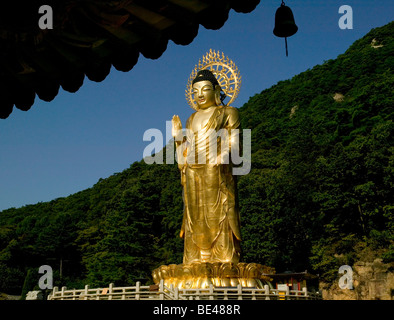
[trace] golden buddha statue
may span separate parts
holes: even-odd
[[[240,128],[239,110],[229,105],[237,97],[241,82],[240,74],[234,63],[225,56],[211,50],[194,69],[187,84],[186,97],[189,104],[196,111],[188,118],[184,131],[178,115],[172,117],[172,134],[175,140],[178,166],[180,170],[184,205],[183,219],[180,235],[184,240],[183,264],[177,265],[160,266],[151,273],[156,284],[162,279],[167,286],[173,285],[182,288],[205,288],[210,285],[219,286],[228,286],[263,287],[262,282],[270,279],[263,274],[273,273],[272,268],[253,263],[240,263],[240,244],[241,239],[240,220],[236,187],[236,178],[233,172],[232,154],[240,154],[239,136]],[[231,97],[227,106],[222,103],[226,96]]]
[[[238,109],[222,105],[220,85],[211,70],[204,69],[199,71],[192,83],[192,93],[198,108],[188,119],[186,125],[186,140],[176,141],[177,148],[178,161],[181,174],[181,182],[183,187],[184,213],[180,236],[184,239],[184,252],[183,263],[188,264],[196,262],[239,262],[240,256],[240,243],[241,239],[239,211],[238,209],[235,178],[232,174],[232,167],[230,154],[232,149],[239,149],[237,136],[240,123]],[[174,138],[178,136],[182,126],[178,115],[172,118]],[[208,141],[213,138],[217,145],[216,152],[212,152]],[[225,143],[220,142],[223,137],[223,129],[228,131],[224,134]],[[221,136],[216,135],[221,130]]]

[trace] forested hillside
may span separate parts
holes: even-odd
[[[326,281],[332,281],[336,276],[340,265],[354,263],[366,249],[388,261],[393,261],[394,165],[393,123],[394,115],[394,38],[394,23],[375,29],[356,42],[343,54],[255,95],[240,110],[243,128],[252,128],[252,171],[247,175],[239,177],[238,183],[243,241],[244,262],[256,262],[275,267],[277,271],[308,271],[317,274]],[[183,207],[179,172],[176,165],[148,165],[141,161],[132,164],[129,168],[106,179],[101,179],[93,187],[65,198],[0,212],[0,292],[20,294],[22,289],[31,291],[38,281],[38,267],[45,264],[52,266],[55,272],[54,285],[79,288],[85,285],[100,286],[113,282],[117,285],[129,285],[138,280],[151,281],[150,272],[160,264],[182,263],[183,244],[179,236]]]

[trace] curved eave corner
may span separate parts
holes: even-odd
[[[0,118],[5,119],[11,114],[14,106],[23,111],[29,110],[34,103],[35,97],[45,101],[52,101],[57,95],[60,88],[69,92],[76,92],[82,86],[85,76],[92,81],[101,82],[108,76],[112,65],[117,70],[126,72],[131,70],[137,62],[140,54],[147,58],[158,59],[166,49],[169,39],[179,45],[189,45],[197,35],[200,24],[208,29],[220,29],[227,20],[231,8],[237,12],[247,13],[253,11],[260,1],[256,0],[219,0],[215,1],[201,0],[188,1],[184,0],[150,1],[142,0],[126,1],[100,0],[96,1],[82,0],[44,1],[53,9],[53,29],[39,29],[38,24],[39,15],[37,9],[42,5],[40,0],[20,0],[14,2],[10,10],[2,10],[0,17],[0,46],[1,50],[0,81]]]

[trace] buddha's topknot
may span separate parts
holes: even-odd
[[[195,78],[192,82],[192,85],[200,81],[210,81],[212,84],[214,88],[216,86],[214,85],[219,85],[219,84],[216,78],[212,72],[209,70],[206,69],[198,71],[198,72]]]

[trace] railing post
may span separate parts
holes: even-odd
[[[67,288],[64,286],[63,285],[61,292],[61,300],[65,300],[64,299],[65,292]]]
[[[115,284],[111,283],[109,285],[108,295],[109,294],[108,300],[112,300],[113,287],[114,285]]]
[[[164,300],[164,281],[165,280],[161,279],[159,285],[159,293],[160,291],[159,298],[160,300]]]
[[[140,300],[140,281],[137,281],[136,284],[136,293],[135,298],[136,300]]]
[[[88,295],[89,285],[85,285],[85,288],[84,295],[85,293],[84,300],[88,300]]]
[[[308,297],[307,287],[303,287],[302,290],[304,294],[305,298],[309,298]]]
[[[209,286],[209,300],[214,300],[213,293],[213,286],[211,283]]]
[[[241,284],[238,284],[237,288],[238,290],[238,300],[243,300],[242,293],[242,288]]]
[[[265,294],[266,296],[265,300],[270,300],[269,293],[270,295],[270,290],[269,285],[264,285]]]
[[[285,296],[285,300],[291,300],[290,293],[290,291],[289,286],[286,286]]]
[[[174,286],[171,282],[169,289],[169,296],[173,297],[172,298],[173,300],[174,292]]]

